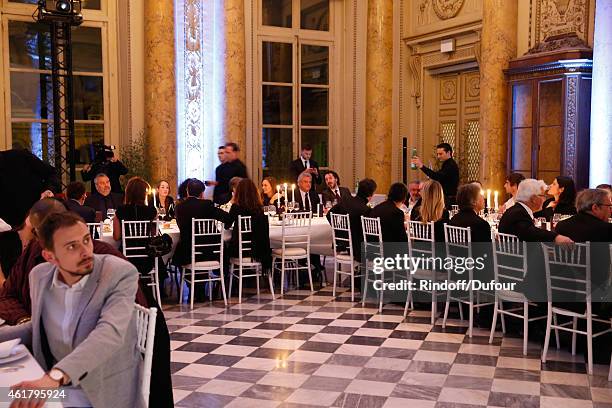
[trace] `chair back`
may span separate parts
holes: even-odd
[[[102,238],[103,228],[103,223],[101,222],[99,223],[87,223],[89,230],[92,239],[100,239]]]
[[[158,234],[158,229],[156,221],[122,221],[122,243],[123,253],[126,258],[146,258],[150,256],[143,252],[147,249],[143,241]]]
[[[150,384],[152,363],[157,311],[156,307],[148,308],[135,304],[137,335],[137,348],[143,355],[144,359],[141,378],[141,392],[146,406],[149,405]]]
[[[238,216],[239,240],[239,255],[240,263],[245,258],[253,256],[253,245],[252,224],[252,216]]]
[[[453,259],[455,258],[462,257],[473,259],[472,253],[471,236],[471,227],[462,227],[452,226],[448,224],[444,224],[445,245],[446,251],[446,257]],[[473,269],[466,268],[468,272],[469,278],[471,281],[473,278]]]
[[[289,248],[300,248],[305,249],[309,254],[310,246],[310,233],[312,217],[312,213],[309,211],[304,212],[286,213],[281,214],[282,230],[282,250],[284,251]]]
[[[350,222],[349,215],[345,214],[341,214],[331,213],[332,239],[334,254],[335,257],[341,253],[351,256],[353,256],[353,245],[350,230]]]
[[[223,261],[223,225],[221,222],[214,219],[192,219],[192,236],[191,261],[191,265],[195,265],[197,256],[200,255],[211,256],[222,263]]]
[[[519,240],[516,235],[494,232],[492,240],[493,252],[493,258],[494,278],[496,283],[518,283],[523,281],[527,271],[527,243]]]
[[[546,275],[547,297],[549,301],[572,301],[577,300],[582,302],[586,302],[587,308],[590,312],[591,304],[591,273],[590,242],[584,243],[575,243],[570,247],[561,246],[548,243],[541,243],[544,254],[545,269]]]
[[[407,230],[408,234],[408,241],[409,257],[422,256],[435,258],[436,250],[435,245],[434,226],[434,222],[424,223],[420,221],[408,221],[408,226]]]
[[[361,220],[362,228],[365,259],[370,259],[373,257],[384,257],[383,243],[381,226],[379,218],[374,218],[361,216]]]

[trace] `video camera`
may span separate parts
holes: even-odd
[[[92,164],[103,164],[109,161],[114,157],[114,153],[115,147],[114,145],[105,145],[101,143],[93,143],[92,146],[93,155],[92,160]]]

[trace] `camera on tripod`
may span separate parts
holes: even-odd
[[[92,161],[92,165],[103,165],[108,163],[114,156],[114,150],[116,149],[114,145],[105,145],[101,143],[93,144],[94,152],[94,156]]]

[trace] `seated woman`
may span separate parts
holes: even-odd
[[[284,203],[284,198],[281,193],[280,197],[279,197],[279,193],[275,192],[276,181],[274,177],[265,177],[262,181],[261,188],[262,186],[261,196],[262,202],[264,206],[274,205],[278,206],[279,198],[282,206]]]
[[[252,253],[248,255],[261,263],[264,270],[268,269],[271,265],[271,251],[270,246],[268,217],[263,213],[262,204],[255,184],[249,179],[242,179],[238,184],[234,196],[234,202],[229,213],[229,219],[224,226],[228,229],[233,226],[231,239],[229,242],[228,254],[230,258],[235,258],[239,257],[239,226],[238,224],[239,216],[251,216],[252,220],[252,237],[247,238],[252,242]]]
[[[553,197],[546,200],[542,206],[542,210],[534,213],[534,218],[544,217],[549,223],[552,219],[554,214],[569,215],[575,215],[577,212],[575,207],[576,193],[575,185],[572,178],[564,176],[559,176],[554,179],[547,192],[548,195],[552,195]]]
[[[428,180],[423,183],[421,191],[421,206],[413,210],[410,217],[412,221],[420,221],[424,223],[434,222],[434,237],[435,241],[444,242],[444,224],[449,223],[449,212],[445,208],[444,196],[441,184],[434,180]]]
[[[31,226],[29,216],[26,216],[24,223],[14,229],[0,233],[0,287],[8,277],[13,266],[21,254],[23,250],[34,237],[32,225]]]
[[[243,179],[240,177],[232,177],[229,183],[230,189],[232,196],[230,200],[226,203],[220,206],[221,209],[229,213],[235,201],[235,193],[237,186],[240,182]]]
[[[173,197],[169,195],[170,191],[170,187],[168,182],[165,180],[159,182],[157,189],[154,200],[151,194],[148,198],[148,205],[151,207],[157,206],[157,208],[163,208],[165,212],[163,219],[164,221],[168,221],[175,218],[175,206]]]
[[[157,215],[156,209],[145,204],[145,199],[149,185],[146,181],[139,177],[133,177],[128,181],[125,192],[124,204],[117,208],[113,222],[113,238],[117,241],[122,238],[122,221],[152,221],[156,219]],[[150,257],[144,257],[140,258],[127,258],[135,266],[136,266],[140,273],[146,275],[152,270],[154,263],[154,259]],[[131,240],[130,246],[145,246],[148,240],[144,238],[141,240]],[[152,223],[150,227],[151,236],[156,233],[156,224]],[[130,254],[136,254],[137,251],[130,251]],[[164,277],[160,276],[160,281],[163,281]]]

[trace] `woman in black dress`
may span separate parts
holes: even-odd
[[[113,222],[113,238],[117,241],[122,238],[122,221],[152,221],[156,219],[157,215],[157,210],[147,205],[145,199],[150,185],[140,177],[133,177],[128,182],[125,192],[124,204],[117,208]],[[143,257],[141,258],[128,258],[129,261],[136,266],[141,274],[148,274],[154,266],[154,259],[151,257]],[[142,242],[133,242],[137,240],[131,240],[130,246],[145,246],[147,239],[142,239]],[[152,223],[150,227],[151,236],[156,234],[156,224]],[[136,254],[138,251],[130,251],[130,254]],[[161,275],[159,281],[163,280]]]
[[[13,266],[21,254],[23,250],[34,237],[32,225],[30,223],[29,216],[26,216],[24,223],[14,229],[0,233],[0,287],[8,277]]]
[[[238,224],[239,216],[251,216],[252,222],[252,236],[247,238],[252,242],[252,253],[245,256],[251,257],[261,263],[264,270],[268,269],[271,265],[271,251],[270,246],[268,217],[263,213],[262,203],[255,184],[249,179],[242,179],[238,185],[234,197],[234,203],[231,208],[229,215],[229,219],[225,225],[226,229],[233,227],[231,239],[229,243],[228,252],[229,257],[235,258],[239,257],[239,226]]]
[[[546,200],[543,205],[541,211],[534,213],[534,218],[545,217],[548,223],[552,220],[554,214],[570,215],[574,215],[577,213],[575,205],[576,191],[573,179],[565,176],[559,176],[554,179],[547,193],[553,197]]]
[[[170,187],[168,182],[166,180],[162,180],[158,185],[154,198],[152,193],[148,197],[148,205],[151,207],[163,208],[165,213],[165,214],[162,218],[165,222],[175,218],[175,205],[173,197],[169,195],[170,191]]]
[[[272,205],[278,206],[278,201],[279,195],[275,190],[277,185],[275,177],[265,177],[262,181],[262,185],[261,198],[263,206],[267,206]],[[282,206],[284,203],[284,198],[280,194],[280,200]]]

